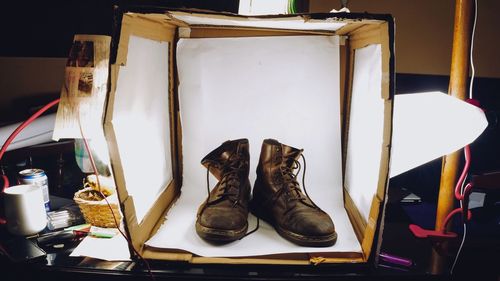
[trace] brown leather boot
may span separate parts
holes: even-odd
[[[303,151],[280,143],[272,139],[267,139],[263,141],[259,163],[257,169],[257,178],[253,190],[253,197],[250,203],[251,212],[271,224],[281,236],[296,244],[303,246],[321,247],[330,246],[336,242],[337,236],[334,225],[329,215],[316,206],[308,196],[303,194],[299,184],[296,179],[297,174],[292,173],[296,168],[300,168],[299,158]]]
[[[196,225],[196,231],[200,237],[211,242],[218,243],[225,243],[240,239],[245,235],[248,227],[248,203],[250,196],[249,167],[249,144],[247,139],[239,139],[225,142],[202,159],[201,164],[207,168],[207,186],[208,198],[198,209]],[[209,176],[208,172],[212,173],[219,181],[212,191],[209,190]]]

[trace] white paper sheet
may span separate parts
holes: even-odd
[[[81,256],[90,257],[103,260],[110,261],[130,261],[130,254],[127,241],[122,235],[118,234],[112,238],[99,238],[88,236],[83,239],[80,243],[73,251],[70,255],[72,257],[77,257]]]
[[[303,18],[299,16],[293,18],[279,19],[275,20],[258,18],[240,18],[236,17],[216,18],[209,18],[205,16],[199,16],[192,14],[178,13],[172,12],[171,14],[177,19],[185,22],[191,25],[203,25],[226,26],[251,27],[280,29],[293,30],[314,30],[335,31],[346,25],[346,23],[339,22],[334,19],[314,20],[308,19],[307,21]]]
[[[137,218],[140,223],[155,201],[157,197],[173,178],[170,147],[170,132],[168,94],[168,42],[160,42],[131,35],[129,42],[126,66],[120,67],[113,109],[113,125],[125,179],[126,185],[129,195],[133,197]]]
[[[294,37],[278,37],[207,39],[182,39],[178,42],[177,61],[179,80],[179,91],[183,136],[183,184],[181,196],[167,215],[167,221],[147,244],[152,247],[183,249],[202,256],[217,256],[234,257],[296,252],[362,251],[343,207],[341,159],[339,96],[339,48],[338,37],[322,36],[298,36]],[[270,226],[263,222],[259,231],[239,241],[222,246],[213,246],[198,237],[195,230],[196,209],[206,198],[206,171],[200,163],[202,158],[226,140],[247,137],[250,142],[250,180],[253,185],[262,142],[264,138],[274,138],[288,145],[305,149],[304,154],[307,160],[306,186],[309,194],[316,203],[332,216],[337,228],[338,240],[334,246],[320,249],[297,246],[280,237]],[[255,219],[251,215],[249,230],[255,226]],[[216,182],[213,177],[211,181],[213,187]]]
[[[350,112],[348,139],[346,162],[345,181],[345,185],[351,197],[364,219],[368,219],[373,196],[375,195],[378,185],[383,138],[384,112],[384,101],[381,97],[382,66],[381,47],[379,43],[355,50],[353,83]]]

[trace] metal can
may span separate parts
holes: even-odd
[[[19,184],[29,184],[38,186],[42,189],[43,199],[45,206],[46,211],[50,211],[50,203],[48,183],[48,179],[45,173],[42,169],[26,169],[19,172]]]

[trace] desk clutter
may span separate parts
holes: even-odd
[[[113,178],[93,175],[88,175],[84,184],[84,188],[76,192],[73,199],[78,205],[86,222],[94,226],[113,228],[119,227],[122,216],[121,215],[115,186],[114,185]]]
[[[80,210],[78,206],[74,204],[70,204],[72,205],[65,206],[57,210],[53,211],[47,212],[47,218],[48,222],[47,224],[47,228],[52,231],[73,226],[76,225],[83,224],[85,221]]]

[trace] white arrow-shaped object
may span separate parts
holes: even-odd
[[[488,124],[485,114],[480,108],[438,91],[414,94],[396,95],[394,101],[393,128],[390,177],[393,177],[437,158],[455,151],[473,142],[484,130]]]

